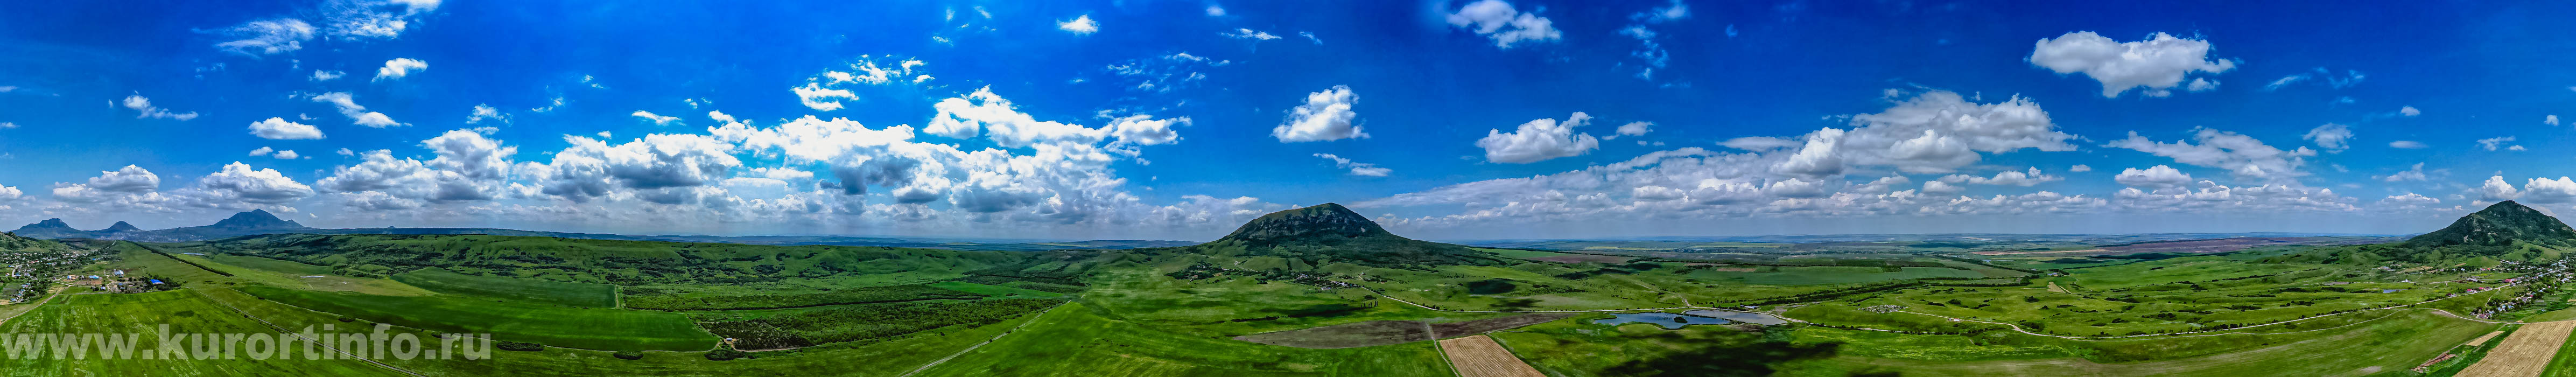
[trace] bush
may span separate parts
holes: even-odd
[[[533,343],[502,341],[496,341],[494,346],[499,349],[513,351],[541,351],[545,349],[544,345]]]
[[[730,349],[719,349],[705,353],[705,358],[714,361],[726,361],[748,357],[747,353],[738,350]]]
[[[619,359],[632,360],[640,360],[645,354],[641,351],[631,351],[621,351],[615,352],[612,356]]]

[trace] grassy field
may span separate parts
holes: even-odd
[[[697,327],[684,314],[608,309],[583,309],[446,295],[422,296],[387,296],[301,290],[260,286],[243,286],[240,290],[258,297],[309,309],[339,314],[364,320],[446,332],[489,333],[499,340],[529,342],[561,347],[603,350],[657,350],[690,351],[711,349],[719,338]]]
[[[929,284],[929,286],[983,295],[999,297],[1060,297],[1064,294],[1013,287],[991,285],[957,281],[946,281]]]
[[[60,297],[54,302],[0,326],[0,333],[22,334],[37,333],[88,333],[139,334],[145,349],[156,349],[161,325],[168,324],[175,333],[277,333],[270,328],[205,299],[193,292],[175,291],[124,295],[79,295]],[[15,376],[77,376],[100,375],[139,376],[366,376],[389,375],[393,372],[356,360],[249,360],[195,360],[185,361],[124,359],[120,360],[101,360],[97,353],[79,360],[0,358],[0,374]]]
[[[433,267],[391,276],[392,280],[439,293],[475,297],[514,300],[525,302],[587,308],[613,308],[617,306],[617,287],[603,284],[578,283],[468,275],[464,275]]]
[[[497,351],[493,360],[384,360],[391,365],[427,375],[442,377],[479,377],[525,375],[565,376],[584,375],[653,375],[723,377],[808,377],[823,374],[861,376],[895,376],[994,337],[1028,319],[1028,314],[993,324],[952,326],[902,336],[864,345],[827,345],[790,351],[756,352],[751,359],[713,361],[701,356],[702,352],[645,352],[640,360],[614,359],[610,352],[550,348],[537,352]],[[336,316],[283,305],[228,289],[194,290],[208,299],[241,308],[245,312],[288,329],[339,323]],[[427,334],[420,330],[397,327],[397,331]],[[234,375],[215,371],[200,375]]]
[[[204,258],[224,264],[259,270],[288,274],[305,275],[324,275],[332,273],[331,268],[327,266],[314,265],[297,262],[250,256],[230,255],[212,255]]]
[[[1850,355],[1865,352],[1854,348],[1919,348],[1927,345],[1909,336],[1894,336],[1880,342],[1866,341],[1874,337],[1850,335],[1835,337],[1844,344],[1842,356],[1789,363],[1790,376],[1839,376],[1857,372],[1902,371],[1907,374],[1964,376],[2084,375],[2091,376],[2157,376],[2352,375],[2403,371],[2465,341],[2495,330],[2495,325],[2457,319],[2421,310],[2410,310],[2390,317],[2346,327],[2267,335],[2241,335],[2106,342],[2084,342],[2038,339],[2017,340],[2029,336],[1979,337],[1948,336],[1950,347],[1989,348],[2005,353],[2030,353],[2025,355],[1954,352],[1931,354],[1932,359],[1906,359]],[[2103,362],[2080,357],[2028,358],[2045,354],[2027,347],[2055,347],[2067,353],[2103,355],[2135,355],[2123,359],[2146,358],[2139,361]],[[1839,330],[1809,328],[1801,331],[1835,332]]]
[[[1451,374],[1430,342],[1363,348],[1320,350],[1266,345],[1172,333],[1101,315],[1096,308],[1074,303],[1055,308],[1026,328],[927,371],[919,376],[1015,376],[1032,375],[1099,376],[1256,376],[1314,375],[1327,376],[1430,376]]]

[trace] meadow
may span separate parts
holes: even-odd
[[[254,296],[281,303],[370,321],[444,332],[471,333],[491,333],[496,340],[538,343],[551,346],[599,350],[656,350],[685,351],[706,350],[715,347],[718,338],[699,328],[685,316],[680,314],[610,309],[583,309],[550,305],[444,295],[418,296],[386,296],[339,292],[323,292],[252,285],[238,288]]]
[[[392,280],[438,293],[465,296],[491,298],[583,308],[618,308],[618,287],[601,284],[579,283],[467,275],[460,274],[433,267],[390,276]]]

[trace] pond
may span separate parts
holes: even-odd
[[[1750,323],[1764,325],[1775,325],[1788,323],[1784,320],[1769,314],[1708,310],[1694,310],[1681,313],[1657,312],[1623,313],[1615,313],[1613,318],[1593,320],[1594,323],[1617,326],[1632,323],[1650,323],[1666,329],[1678,329],[1690,325],[1712,325],[1736,323]]]

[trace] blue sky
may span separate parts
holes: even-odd
[[[2421,232],[2496,200],[2515,199],[2553,211],[2576,205],[2576,173],[2560,166],[2576,106],[2576,38],[2553,21],[2576,10],[2563,3],[2460,2],[2347,7],[2308,3],[2034,4],[1758,1],[1106,2],[519,3],[420,0],[207,4],[195,2],[23,2],[0,5],[0,195],[0,219],[64,218],[85,230],[123,219],[149,229],[203,224],[237,211],[263,207],[316,227],[463,226],[650,234],[845,234],[1053,238],[1213,238],[1259,212],[1329,202],[1349,204],[1404,234],[1441,239],[1930,232]]]

